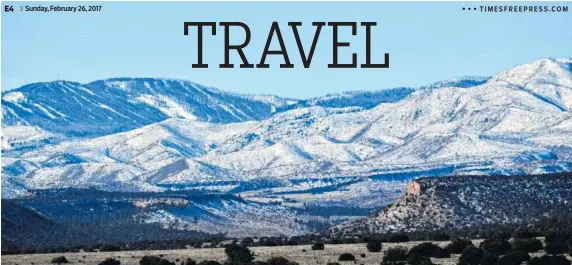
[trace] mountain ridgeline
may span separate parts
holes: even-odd
[[[412,88],[398,88],[375,91],[359,91],[336,94],[305,100],[301,100],[268,95],[255,96],[230,93],[184,80],[149,78],[113,78],[84,84],[68,81],[59,81],[29,84],[5,93],[2,98],[3,118],[3,126],[25,125],[36,126],[47,131],[64,134],[69,137],[93,137],[131,130],[139,127],[172,118],[179,118],[216,123],[229,123],[245,121],[253,121],[265,119],[276,113],[298,108],[314,106],[343,108],[344,107],[359,107],[368,109],[382,103],[389,103],[399,101],[416,90]],[[466,87],[480,84],[488,78],[472,77],[438,82],[452,86]],[[426,88],[436,87],[432,85]]]
[[[144,78],[116,78],[84,84],[62,81],[30,84],[6,93],[2,98],[3,114],[3,124],[8,125],[33,125],[54,133],[61,133],[67,136],[99,136],[126,131],[174,117],[218,123],[227,123],[268,118],[277,105],[284,104],[285,100],[273,97],[261,97],[257,99],[225,92],[187,81],[179,80]]]

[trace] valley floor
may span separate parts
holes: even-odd
[[[7,265],[34,265],[49,264],[54,257],[61,256],[65,256],[71,264],[92,265],[96,265],[105,259],[111,257],[120,260],[122,265],[138,265],[141,258],[146,255],[164,255],[165,258],[178,264],[187,258],[191,258],[199,262],[203,260],[216,260],[220,262],[224,261],[226,258],[223,248],[202,248],[204,249],[164,250],[142,251],[108,252],[62,253],[19,255],[8,255],[2,256],[2,264]],[[356,260],[355,264],[378,264],[382,261],[383,255],[383,251],[379,253],[368,252],[365,244],[338,244],[334,245],[326,245],[324,251],[312,251],[310,245],[267,247],[254,247],[250,248],[255,254],[256,260],[266,260],[272,257],[282,256],[301,265],[324,265],[330,262],[338,262],[338,257],[342,253],[351,253],[356,256]],[[432,259],[435,264],[452,265],[456,264],[459,255],[453,254],[451,258],[441,259]],[[410,248],[422,242],[410,242],[406,243],[383,243],[383,250],[400,245]],[[433,242],[444,247],[449,241],[443,242]],[[345,262],[339,262],[341,264],[354,264],[353,260]],[[474,240],[473,243],[478,246],[481,240]],[[530,256],[539,256],[544,253],[535,253]],[[363,258],[359,256],[362,253],[367,256]]]

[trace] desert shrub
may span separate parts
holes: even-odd
[[[314,250],[324,250],[325,248],[324,244],[322,243],[317,243],[313,245],[311,249]]]
[[[161,259],[159,265],[175,265],[175,263],[170,261],[166,259]]]
[[[220,265],[222,264],[217,261],[211,260],[206,260],[205,261],[201,261],[201,262],[197,264],[199,265]]]
[[[327,265],[340,265],[340,263],[336,262],[328,262]]]
[[[543,248],[543,245],[541,241],[535,238],[525,238],[523,239],[514,239],[513,242],[513,249],[516,251],[520,251],[524,252],[531,253],[537,252]]]
[[[67,257],[64,256],[60,256],[53,258],[51,261],[51,263],[59,264],[68,263],[70,262],[65,258]]]
[[[512,230],[510,232],[508,231],[503,231],[493,228],[489,229],[485,228],[482,230],[476,230],[472,238],[485,238],[491,240],[508,240],[511,238]]]
[[[412,265],[431,265],[435,264],[431,262],[430,258],[417,253],[412,253],[414,254],[409,254],[407,260],[407,264]]]
[[[290,261],[289,260],[285,258],[280,256],[281,257],[274,257],[270,258],[267,262],[268,265],[298,265],[298,263]]]
[[[535,257],[526,264],[531,265],[571,265],[571,262],[566,257],[562,256],[553,256],[545,255],[541,257]]]
[[[279,245],[277,241],[274,239],[266,238],[268,239],[263,240],[262,243],[263,246],[269,246],[269,247],[273,246],[277,246]]]
[[[242,239],[241,242],[242,245],[248,246],[254,243],[254,240],[250,237],[246,237]]]
[[[353,261],[355,260],[355,256],[353,254],[349,253],[343,253],[339,256],[338,260],[341,261]]]
[[[381,265],[410,265],[406,262],[408,261],[383,261],[382,260]]]
[[[458,265],[479,265],[479,264],[483,257],[483,250],[475,247],[473,246],[468,246],[462,253],[460,257],[459,258]]]
[[[435,256],[433,257],[441,259],[442,258],[450,258],[451,256],[451,254],[449,250],[448,249],[439,247],[435,251]]]
[[[367,256],[365,255],[367,254],[364,253],[360,254],[361,259],[362,258],[365,258]]]
[[[515,251],[503,256],[498,259],[497,265],[518,265],[522,264],[522,263],[530,260],[530,256],[525,252],[519,251]]]
[[[545,249],[546,253],[552,255],[557,255],[566,253],[568,250],[568,248],[566,244],[562,242],[550,242],[552,243],[547,243]]]
[[[451,243],[446,246],[446,248],[450,253],[461,254],[464,250],[465,248],[469,246],[473,246],[473,243],[469,240],[462,239],[458,238],[457,238],[453,240],[452,239]]]
[[[352,244],[359,243],[353,238],[344,238],[342,241],[343,244]]]
[[[265,261],[255,261],[251,264],[256,265],[267,265],[269,264]]]
[[[98,264],[101,265],[120,265],[121,263],[120,261],[112,258],[108,258]]]
[[[481,242],[480,247],[488,253],[494,254],[497,255],[505,255],[512,251],[512,246],[510,242],[506,240],[502,239],[497,240],[493,241],[487,240],[483,240],[485,241]]]
[[[163,258],[155,256],[145,256],[141,258],[139,262],[140,265],[175,265],[175,263]]]
[[[120,251],[121,249],[120,247],[115,245],[105,244],[99,248],[99,251],[104,252]]]
[[[160,264],[160,260],[162,259],[156,256],[144,256],[140,259],[139,264],[142,265],[156,265]]]
[[[450,238],[447,234],[441,233],[432,233],[430,236],[430,240],[433,241],[449,241],[450,239]]]
[[[334,238],[330,240],[330,244],[343,244],[342,240],[338,238]]]
[[[380,252],[382,249],[382,244],[381,240],[377,239],[373,239],[369,240],[366,246],[367,250],[371,252]]]
[[[558,231],[552,230],[545,233],[544,232],[545,242],[548,243],[558,243],[556,242],[562,243],[566,242],[571,236],[568,234],[561,231]]]
[[[197,265],[197,262],[194,260],[190,258],[189,258],[185,260],[180,264],[183,265]]]
[[[298,242],[294,240],[288,240],[286,243],[286,245],[291,246],[298,245]]]
[[[253,253],[245,246],[238,245],[234,244],[232,244],[225,247],[225,253],[227,257],[228,264],[236,265],[240,265],[247,264],[253,261],[254,259]]]
[[[398,246],[396,247],[390,248],[384,252],[383,261],[391,262],[396,261],[403,261],[407,260],[407,248]]]
[[[417,254],[421,256],[430,257],[442,258],[446,258],[450,257],[450,252],[444,249],[443,249],[436,245],[432,243],[426,242],[427,243],[422,243],[413,247],[409,250],[409,255]]]
[[[191,245],[193,246],[191,247],[196,248],[202,248],[202,243],[201,242],[197,242]]]
[[[512,238],[519,239],[531,238],[536,236],[539,234],[529,230],[529,229],[525,227],[526,228],[519,228],[514,231],[511,236]]]
[[[492,254],[488,253],[484,253],[483,257],[481,260],[480,265],[497,265],[499,258],[499,256]]]
[[[398,233],[397,234],[393,234],[389,235],[388,240],[386,241],[393,243],[409,242],[409,238],[406,234]]]

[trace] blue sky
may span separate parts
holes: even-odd
[[[565,13],[483,13],[476,11],[461,11],[462,7],[477,7],[482,4],[505,5],[491,2],[402,2],[170,2],[166,3],[152,2],[83,2],[82,5],[103,5],[103,11],[91,13],[30,13],[26,12],[4,13],[2,17],[2,90],[15,88],[28,83],[63,79],[81,82],[86,82],[113,77],[160,77],[181,78],[239,93],[266,94],[303,98],[351,90],[374,90],[399,86],[418,86],[449,78],[467,75],[491,75],[516,65],[547,57],[572,57],[572,11]],[[244,50],[251,63],[258,63],[272,22],[279,21],[294,69],[280,69],[281,56],[269,55],[267,63],[271,64],[271,69],[220,69],[217,65],[223,61],[223,31],[219,26],[216,36],[205,34],[204,59],[211,67],[207,69],[190,68],[196,61],[196,35],[183,36],[184,21],[240,21],[249,25],[252,32],[251,44]],[[312,39],[315,28],[310,26],[312,21],[374,21],[379,24],[372,29],[373,61],[382,61],[383,53],[390,53],[390,69],[329,69],[326,65],[332,61],[332,28],[325,27],[320,35],[311,69],[303,68],[292,32],[287,25],[287,21],[300,21],[304,23],[300,31],[307,51]],[[341,29],[340,40],[350,40],[352,47],[340,49],[340,60],[346,63],[350,52],[358,52],[358,64],[364,61],[364,31],[358,29],[358,36],[351,36],[348,29]],[[19,6],[50,5],[50,2],[2,2]],[[553,3],[543,2],[536,5],[567,5],[567,2]],[[239,57],[233,51],[232,62],[239,64]],[[75,2],[59,2],[58,5],[75,5]],[[527,5],[531,3],[512,2],[508,5]],[[241,34],[232,34],[236,40],[241,40]]]

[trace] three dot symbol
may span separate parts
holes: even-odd
[[[471,7],[467,8],[463,7],[462,10],[470,10],[468,11],[472,10],[476,11],[477,10],[476,6],[475,8],[469,8]]]

